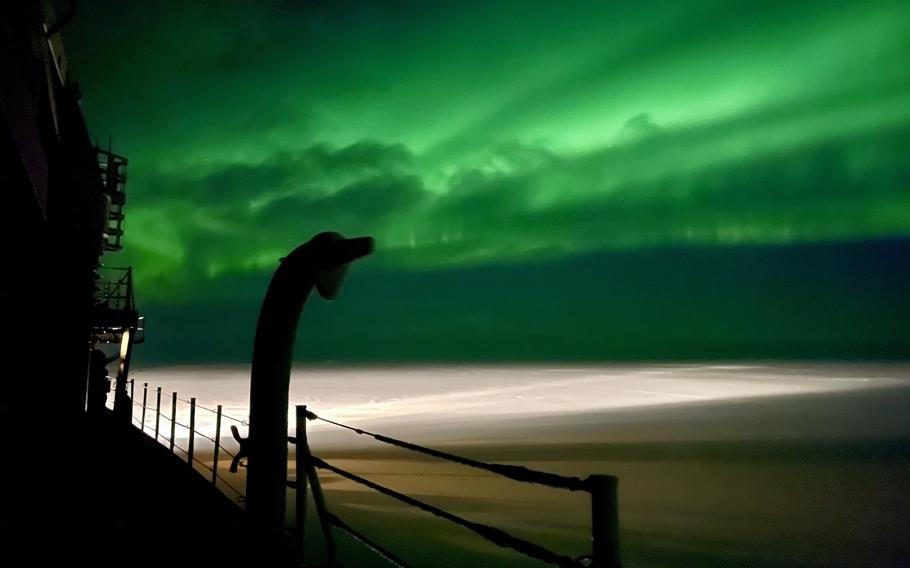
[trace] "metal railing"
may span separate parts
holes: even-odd
[[[485,540],[542,562],[566,568],[585,567],[620,568],[618,529],[617,477],[607,475],[592,475],[585,478],[559,475],[510,464],[489,463],[404,441],[321,417],[308,410],[306,405],[297,405],[296,410],[296,434],[288,437],[288,443],[296,445],[296,480],[287,480],[287,486],[295,490],[296,532],[302,551],[307,511],[307,492],[311,492],[330,565],[336,565],[337,550],[332,529],[338,529],[365,546],[392,565],[407,568],[412,566],[396,554],[349,525],[328,509],[316,469],[324,470],[468,530]],[[551,550],[498,528],[470,520],[392,489],[336,466],[312,454],[308,443],[307,422],[316,420],[392,446],[461,465],[485,471],[511,480],[590,495],[591,533],[592,551],[590,555],[574,558]],[[221,452],[233,459],[230,472],[235,473],[246,453],[242,444],[235,453],[223,447],[221,436],[221,426],[223,418],[248,427],[248,421],[224,414],[220,404],[213,408],[198,404],[195,397],[186,400],[171,392],[170,418],[161,412],[162,388],[155,389],[155,407],[148,406],[148,383],[143,384],[142,403],[134,402],[133,381],[130,380],[133,405],[141,409],[141,419],[132,419],[144,433],[149,417],[146,411],[153,408],[154,440],[166,442],[171,451],[176,449],[186,455],[187,464],[200,466],[209,472],[212,484],[218,487],[218,481],[235,496],[235,501],[239,506],[244,500],[244,493],[219,474],[218,465]],[[196,410],[213,413],[216,417],[214,436],[209,436],[196,429]],[[213,443],[211,467],[195,455],[195,442],[198,437]],[[188,424],[177,420],[177,401],[188,404]],[[176,430],[179,426],[187,432],[187,448],[176,445]],[[169,438],[161,433],[161,419],[169,422]],[[236,441],[241,441],[235,424],[231,428]]]
[[[104,267],[99,284],[101,285],[97,292],[95,300],[96,305],[113,310],[135,310],[135,305],[132,278],[132,267]]]
[[[594,566],[600,568],[619,568],[617,477],[605,475],[593,475],[583,479],[539,471],[520,466],[484,462],[385,436],[321,417],[307,410],[305,405],[296,406],[296,435],[288,440],[298,446],[296,454],[298,478],[296,482],[288,482],[289,487],[297,489],[297,523],[302,543],[306,508],[301,493],[306,492],[306,481],[310,483],[317,511],[326,541],[330,564],[335,564],[334,546],[328,526],[339,528],[368,547],[394,565],[405,567],[410,566],[389,551],[353,529],[326,508],[318,478],[314,469],[322,469],[469,530],[489,542],[543,562],[562,567]],[[516,481],[565,490],[586,492],[591,495],[591,522],[592,554],[581,558],[573,558],[550,550],[540,545],[518,537],[498,528],[472,521],[394,490],[333,465],[310,453],[306,431],[306,422],[318,420],[374,439],[379,442],[425,455],[489,472]]]
[[[126,202],[125,188],[127,179],[126,169],[128,165],[128,161],[125,157],[117,155],[109,150],[98,148],[96,143],[97,160],[99,176],[104,193],[110,198],[107,223],[104,232],[104,245],[105,251],[114,252],[121,250],[123,246],[124,224],[124,209]]]
[[[219,473],[219,464],[222,454],[238,461],[238,453],[224,447],[221,434],[222,419],[231,420],[246,425],[246,421],[223,414],[222,404],[213,409],[199,404],[194,396],[189,399],[180,398],[176,392],[171,392],[170,415],[162,413],[162,387],[155,388],[155,406],[148,406],[149,384],[143,383],[142,399],[141,403],[136,401],[134,395],[134,381],[130,379],[130,396],[133,406],[140,409],[140,418],[132,417],[132,421],[142,432],[146,433],[156,441],[164,444],[172,451],[176,450],[185,455],[187,464],[193,467],[201,467],[209,473],[208,477],[214,486],[226,488],[232,495],[235,503],[240,504],[244,499],[244,494],[234,484]],[[215,414],[215,429],[214,436],[210,436],[200,431],[196,425],[197,410]],[[196,442],[200,438],[212,443],[212,463],[199,458],[196,451]],[[178,421],[178,401],[186,404],[186,422]],[[177,443],[178,428],[186,434],[187,444],[184,448]],[[169,436],[165,436],[161,427],[161,420],[168,422]],[[153,414],[146,412],[152,410]]]

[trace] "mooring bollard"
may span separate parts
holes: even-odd
[[[620,568],[618,521],[617,477],[606,475],[593,475],[586,479],[591,489],[591,516],[593,557],[592,568]]]
[[[307,446],[306,415],[306,405],[296,405],[296,439],[295,458],[297,487],[295,496],[296,522],[301,556],[304,547],[305,527],[307,500],[307,469],[306,453],[302,449]]]
[[[171,415],[170,440],[169,449],[173,452],[175,444],[175,435],[176,417],[177,397],[177,393],[173,391],[172,396],[172,402]]]
[[[192,468],[193,460],[195,431],[195,418],[196,398],[191,396],[190,403],[189,437],[188,446],[188,463]]]
[[[160,386],[157,387],[156,400],[156,406],[155,429],[155,440],[157,441],[159,436],[160,416],[161,398],[161,394],[162,390]]]
[[[222,414],[222,404],[217,405],[216,422],[216,426],[214,440],[213,460],[212,471],[212,481],[213,485],[216,485],[217,477],[217,472],[220,448],[220,433]]]
[[[143,398],[141,416],[141,431],[145,432],[144,431],[146,412],[147,401],[148,387],[148,383],[144,383],[143,390]]]

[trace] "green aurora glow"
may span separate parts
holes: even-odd
[[[380,335],[404,338],[384,351],[312,347],[307,356],[356,359],[645,357],[767,355],[908,354],[906,326],[890,320],[858,325],[863,316],[906,313],[907,266],[880,264],[861,294],[848,287],[830,301],[850,313],[831,323],[822,304],[795,316],[804,344],[775,334],[794,322],[766,315],[802,296],[791,288],[774,287],[742,324],[762,332],[735,345],[761,345],[760,350],[718,346],[729,323],[712,323],[712,312],[757,301],[747,290],[768,288],[768,273],[726,281],[729,288],[712,296],[712,274],[744,251],[775,250],[786,256],[762,261],[801,264],[801,252],[828,243],[902,242],[897,259],[905,258],[910,217],[910,10],[904,1],[474,2],[334,2],[81,3],[79,18],[66,37],[93,133],[114,138],[115,150],[131,158],[126,249],[121,260],[135,265],[141,295],[164,335],[196,322],[238,317],[249,328],[268,273],[290,248],[323,229],[376,236],[378,251],[351,278],[390,283],[382,295],[355,287],[353,305],[364,307],[357,293],[390,307],[378,317],[396,330],[357,331],[361,341],[375,345]],[[641,306],[618,319],[626,329],[650,318],[657,296],[704,298],[703,312],[660,324],[635,344],[622,329],[581,350],[592,331],[614,326],[634,283],[618,284],[612,295],[567,299],[555,276],[548,291],[521,293],[523,269],[574,266],[576,279],[584,258],[604,280],[657,250],[711,251],[717,262],[699,265],[702,279],[637,300]],[[442,277],[485,282],[494,298],[525,298],[477,307],[471,324],[462,321],[469,303],[453,302]],[[227,352],[247,352],[250,331],[216,336],[227,346],[198,355],[159,352],[152,358],[222,360]],[[313,315],[330,327],[362,326],[353,310]],[[808,275],[807,296],[831,293],[830,281]],[[501,349],[486,349],[455,334],[479,334]],[[534,323],[522,314],[543,309],[564,313]],[[446,348],[414,340],[430,330]],[[425,315],[396,318],[390,313],[414,309]],[[422,277],[427,287],[401,292]],[[832,324],[843,334],[824,340]]]

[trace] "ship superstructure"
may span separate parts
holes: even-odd
[[[6,495],[0,511],[0,542],[7,544],[6,557],[16,565],[156,566],[173,562],[174,550],[182,550],[179,564],[246,562],[242,511],[172,454],[130,425],[132,400],[118,395],[113,414],[101,405],[92,411],[92,376],[116,375],[119,395],[124,392],[133,344],[143,341],[142,319],[137,310],[131,268],[117,268],[111,256],[123,247],[127,222],[126,158],[92,141],[80,104],[81,90],[68,68],[61,36],[75,15],[76,1],[14,1],[0,3],[0,303],[2,359],[0,408]],[[204,550],[195,543],[220,540],[231,544],[218,550]]]

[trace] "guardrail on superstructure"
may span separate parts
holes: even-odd
[[[111,310],[120,310],[129,311],[135,309],[134,290],[132,276],[132,267],[105,267],[99,272],[95,300],[96,306]]]
[[[355,529],[329,510],[316,469],[329,471],[350,481],[457,525],[498,546],[512,550],[539,561],[566,568],[586,567],[619,568],[617,478],[609,475],[592,475],[585,478],[564,476],[509,464],[488,463],[408,442],[321,417],[308,410],[305,404],[296,407],[296,436],[288,436],[288,443],[296,445],[296,479],[287,481],[288,487],[295,489],[296,527],[288,527],[296,532],[302,551],[307,509],[307,491],[311,492],[325,543],[329,564],[336,565],[337,556],[332,528],[339,529],[393,565],[406,568],[412,566],[396,554]],[[573,558],[511,534],[501,529],[470,520],[414,498],[338,467],[312,454],[308,445],[307,422],[316,420],[368,437],[381,443],[495,474],[515,481],[575,492],[590,494],[592,554],[579,558]],[[232,494],[235,503],[242,507],[244,493],[219,473],[219,463],[222,452],[233,460],[229,472],[236,474],[246,454],[246,449],[237,430],[237,425],[248,426],[248,421],[224,414],[220,404],[213,408],[198,404],[195,397],[186,400],[171,392],[170,417],[161,413],[162,389],[157,387],[155,407],[148,406],[148,382],[143,385],[142,403],[135,402],[131,380],[130,394],[134,406],[141,408],[141,418],[132,420],[145,433],[148,419],[154,418],[154,439],[184,454],[190,466],[204,469],[214,485]],[[208,411],[216,416],[214,436],[208,436],[196,428],[196,410]],[[223,446],[221,436],[222,420],[234,421],[231,430],[239,446],[234,453]],[[196,437],[211,442],[213,451],[211,466],[195,454]],[[188,424],[177,420],[177,402],[188,404]],[[188,443],[186,449],[176,443],[177,427],[186,430]],[[169,437],[162,435],[161,418],[170,423]],[[154,417],[146,415],[148,409],[154,409]]]

